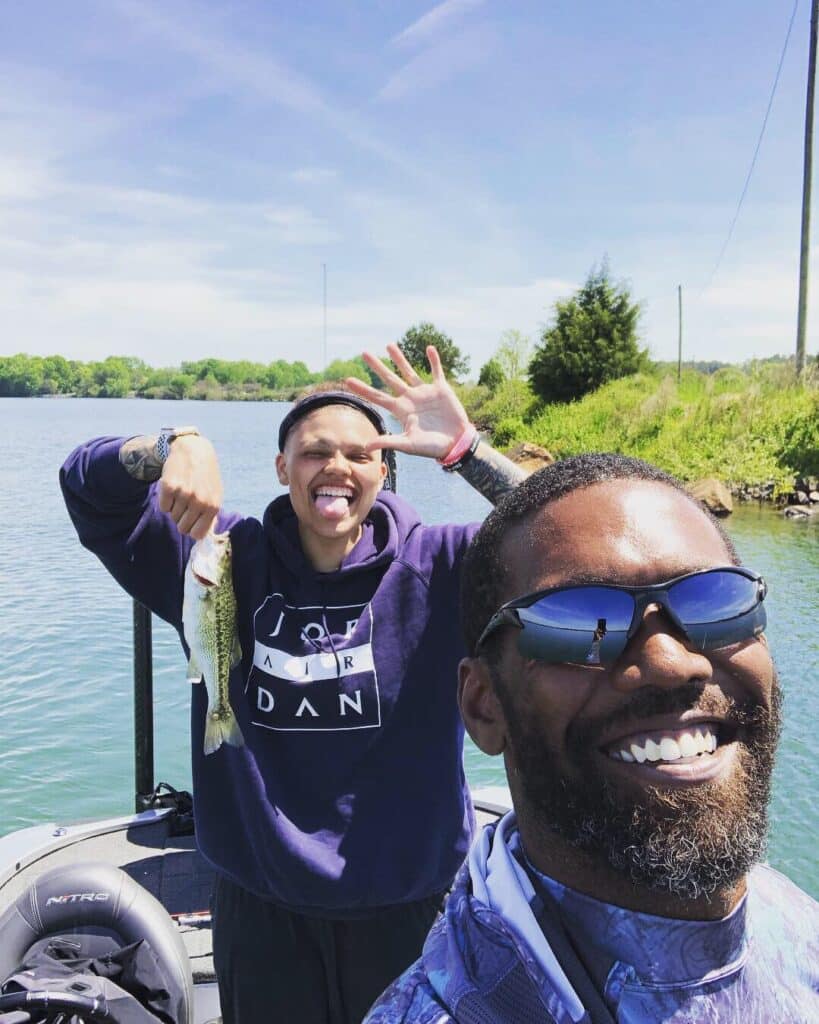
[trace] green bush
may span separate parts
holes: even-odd
[[[777,493],[791,491],[795,475],[819,475],[819,392],[814,382],[802,387],[786,376],[779,362],[748,369],[730,368],[711,375],[686,370],[679,385],[675,374],[662,377],[641,373],[613,381],[575,403],[552,403],[519,420],[502,420],[504,446],[526,439],[542,445],[559,457],[587,451],[617,451],[649,460],[686,481],[712,475],[730,484],[758,484],[773,482]]]

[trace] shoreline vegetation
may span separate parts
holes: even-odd
[[[649,362],[641,372],[614,380],[575,401],[547,403],[537,399],[525,377],[495,381],[494,385],[467,383],[455,385],[472,420],[500,448],[509,449],[524,441],[543,446],[556,458],[587,451],[613,450],[649,460],[689,483],[706,477],[720,480],[739,498],[819,506],[819,373],[814,365],[801,383],[796,383],[792,358],[778,357],[740,365],[684,364],[679,383],[675,364]],[[154,369],[136,358],[114,357],[91,363],[21,354],[0,358],[0,397],[93,397],[246,401],[291,401],[310,385],[354,375],[375,384],[361,358],[334,361],[321,373],[312,373],[304,363],[279,360],[269,364],[211,359],[183,363],[177,368]]]

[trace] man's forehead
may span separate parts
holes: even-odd
[[[508,583],[513,595],[563,583],[606,582],[634,585],[656,582],[709,566],[729,564],[733,561],[722,537],[710,519],[696,504],[670,485],[644,480],[611,480],[577,490],[545,506],[511,529],[504,541],[503,556],[510,569]]]
[[[297,438],[301,441],[310,440],[323,440],[330,441],[348,440],[354,443],[365,443],[378,436],[378,431],[366,415],[353,407],[340,404],[333,404],[320,407],[308,413],[300,420],[295,423],[288,436],[288,441],[292,438]]]

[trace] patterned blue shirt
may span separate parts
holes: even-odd
[[[590,898],[540,874],[535,877],[551,898],[542,903],[524,866],[514,816],[509,814],[496,826],[491,826],[478,837],[448,899],[444,914],[433,926],[420,959],[392,985],[371,1010],[365,1024],[583,1024],[607,1021],[629,1024],[819,1024],[819,905],[782,875],[765,865],[749,873],[746,895],[730,915],[718,921],[684,921],[638,913]],[[559,952],[545,940],[558,916],[584,968],[582,992]]]

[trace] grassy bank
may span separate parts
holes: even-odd
[[[774,496],[792,491],[796,477],[819,477],[819,389],[815,375],[799,386],[794,383],[792,367],[787,363],[727,367],[712,374],[685,371],[679,384],[675,375],[658,372],[631,376],[611,383],[572,404],[537,405],[524,382],[507,382],[491,396],[484,389],[466,388],[463,395],[473,418],[492,433],[496,445],[507,447],[524,440],[540,444],[558,458],[586,451],[616,451],[643,458],[688,481],[712,475],[735,487],[774,484]]]

